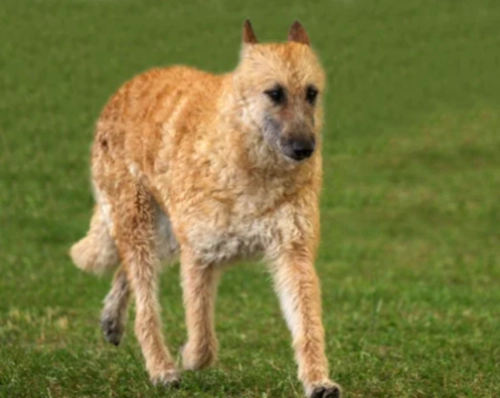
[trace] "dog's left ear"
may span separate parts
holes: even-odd
[[[300,22],[296,20],[291,27],[288,34],[288,41],[291,41],[301,43],[310,46],[310,42],[309,38],[305,29]]]

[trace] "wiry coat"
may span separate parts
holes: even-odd
[[[293,24],[288,43],[258,45],[248,21],[244,29],[244,45],[240,64],[234,72],[226,75],[214,75],[186,67],[174,67],[151,70],[126,83],[110,100],[98,121],[92,152],[92,180],[97,202],[88,235],[72,247],[71,254],[76,264],[86,270],[98,272],[115,267],[121,261],[102,314],[103,329],[109,341],[118,344],[123,333],[130,291],[136,298],[136,333],[144,354],[149,373],[154,382],[177,383],[180,378],[162,336],[158,313],[157,288],[158,263],[162,260],[173,261],[180,255],[188,338],[183,350],[184,368],[199,369],[211,364],[216,358],[217,344],[213,322],[213,310],[216,286],[222,265],[249,256],[264,255],[270,266],[286,319],[292,332],[300,376],[308,396],[333,397],[340,395],[338,387],[329,381],[324,346],[319,287],[313,264],[319,237],[318,205],[321,182],[320,132],[322,125],[321,101],[307,103],[304,99],[304,88],[313,87],[321,93],[324,88],[324,74],[300,23]],[[287,156],[301,139],[316,143],[314,152],[305,160],[297,161]],[[272,102],[265,93],[277,84],[287,97],[282,103]]]

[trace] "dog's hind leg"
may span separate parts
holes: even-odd
[[[119,345],[124,332],[126,323],[131,289],[124,268],[120,267],[116,272],[112,284],[111,289],[104,301],[104,307],[101,314],[101,327],[107,341],[115,345]],[[170,262],[174,261],[178,248],[177,243],[172,233],[169,219],[155,203],[154,210],[155,208],[156,227],[155,231],[156,241],[156,251],[160,260]]]
[[[114,241],[110,234],[109,229],[101,210],[96,204],[91,221],[90,228],[86,236],[72,246],[70,252],[70,256],[77,267],[85,271],[100,274],[113,269],[119,262],[118,252]]]
[[[120,267],[116,272],[113,280],[111,289],[104,301],[104,307],[101,314],[101,327],[107,341],[117,346],[120,342],[124,332],[126,324],[130,294],[130,289],[126,274],[123,268]]]
[[[89,231],[85,237],[72,246],[70,252],[70,256],[79,269],[98,274],[111,270],[119,263],[118,251],[115,243],[109,232],[109,222],[106,222],[105,215],[100,207],[101,205],[97,204],[94,209]],[[115,345],[119,344],[125,328],[130,291],[125,273],[123,269],[119,268],[114,277],[111,289],[104,301],[104,307],[101,316],[101,326],[107,341]]]

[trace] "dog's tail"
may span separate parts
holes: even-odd
[[[97,274],[101,274],[107,271],[113,270],[119,263],[118,251],[115,243],[109,232],[108,226],[104,220],[98,205],[95,205],[94,212],[91,221],[90,228],[86,236],[71,247],[70,252],[70,256],[77,267],[85,271]]]

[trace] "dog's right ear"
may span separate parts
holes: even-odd
[[[251,45],[256,44],[258,43],[258,39],[256,37],[249,19],[248,19],[244,21],[243,30],[243,35],[242,33],[243,39],[243,44],[246,45]]]

